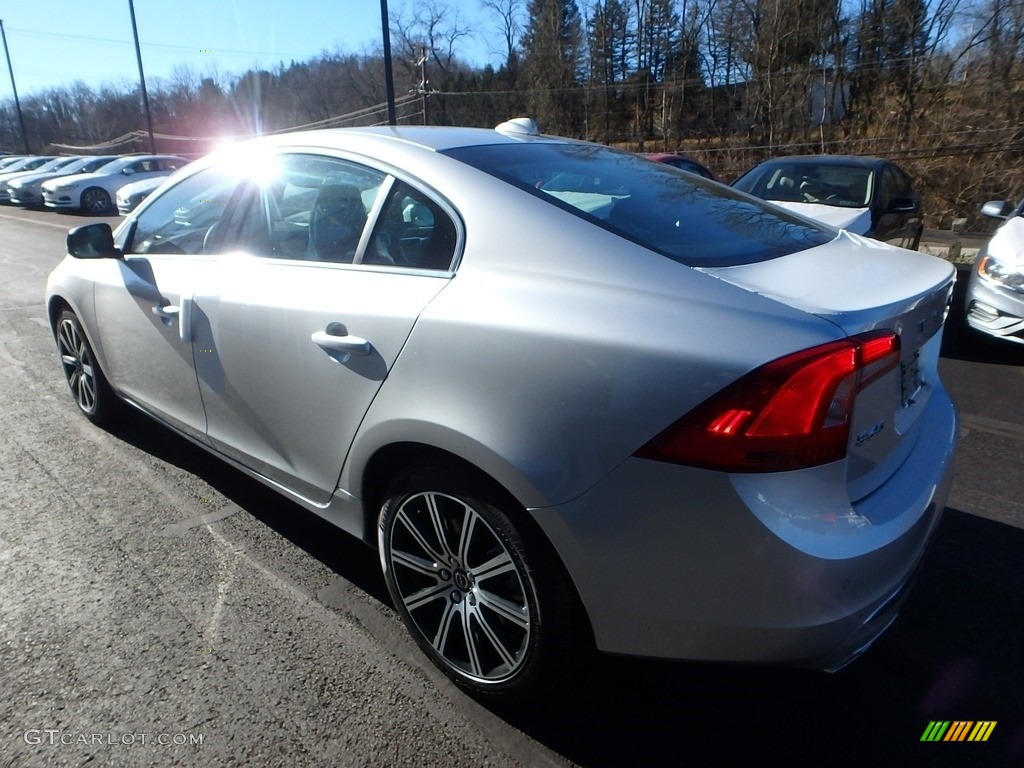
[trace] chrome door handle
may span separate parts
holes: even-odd
[[[329,326],[328,330],[312,332],[311,341],[322,348],[343,353],[349,355],[356,355],[365,356],[370,354],[371,348],[370,342],[365,339],[348,334],[342,325],[341,329]]]
[[[170,326],[171,322],[176,319],[179,321],[179,338],[184,343],[191,343],[190,306],[191,299],[182,297],[179,306],[169,305],[162,306],[158,305],[152,307],[152,312],[163,320],[166,325]]]
[[[158,306],[152,306],[152,313],[164,319],[174,319],[178,317],[180,312],[180,307],[171,305],[167,306]]]

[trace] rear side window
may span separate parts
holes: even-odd
[[[473,166],[632,241],[688,266],[727,266],[759,262],[818,246],[834,239],[835,232],[696,176],[683,174],[631,154],[596,145],[538,142],[467,147],[445,151],[445,154]]]
[[[455,255],[457,244],[457,229],[451,218],[436,202],[404,182],[396,181],[381,212],[362,263],[387,265],[405,268],[436,270],[450,270]]]

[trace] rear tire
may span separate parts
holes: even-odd
[[[484,698],[519,700],[535,697],[564,679],[587,654],[590,645],[577,595],[557,556],[532,526],[515,524],[526,512],[507,501],[487,484],[460,470],[428,468],[407,472],[391,484],[379,516],[378,539],[381,561],[387,586],[405,625],[431,661],[463,689]]]

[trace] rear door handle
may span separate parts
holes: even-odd
[[[311,334],[311,341],[326,350],[342,353],[344,357],[343,362],[351,355],[368,356],[371,350],[371,343],[367,340],[353,335],[349,335],[345,326],[339,323],[332,323],[323,331],[316,331]]]

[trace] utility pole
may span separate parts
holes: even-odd
[[[151,114],[145,82],[141,53],[134,9],[133,0],[129,0],[129,6],[140,80],[142,99],[147,122],[150,150],[151,155],[156,153],[156,147]]]
[[[421,96],[422,104],[422,125],[429,125],[428,114],[428,96],[436,92],[434,89],[430,88],[426,73],[427,51],[426,47],[421,47],[421,55],[419,59],[414,65],[420,67],[421,78],[420,82],[411,92]]]
[[[393,126],[397,125],[393,75],[392,69],[390,37],[387,0],[381,0],[380,4],[381,10],[381,16],[386,89],[388,125]]]
[[[12,86],[15,104],[20,126],[24,151],[26,155],[30,154],[24,122],[23,115],[15,83],[12,64],[7,44],[6,35],[2,20],[0,20],[0,35],[2,35],[3,43]]]

